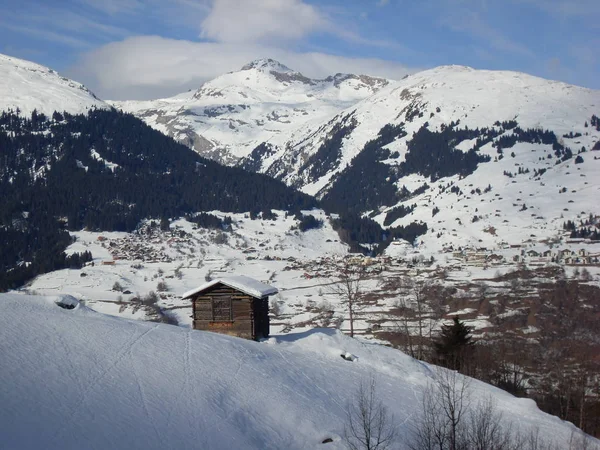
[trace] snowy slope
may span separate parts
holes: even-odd
[[[326,258],[339,258],[348,253],[348,246],[340,242],[323,211],[313,210],[309,213],[324,222],[322,228],[299,232],[298,220],[278,210],[276,220],[250,220],[247,214],[213,212],[217,217],[232,217],[231,229],[227,232],[197,227],[183,219],[172,222],[170,232],[152,229],[150,233],[143,232],[148,222],[141,224],[141,231],[136,233],[80,231],[74,234],[76,242],[67,249],[67,253],[91,251],[95,263],[80,270],[65,269],[41,275],[30,282],[26,290],[46,295],[69,294],[83,300],[93,309],[104,313],[144,320],[152,319],[151,312],[132,301],[132,296],[144,297],[151,291],[158,292],[157,285],[161,281],[167,284],[167,290],[159,293],[158,306],[184,326],[191,326],[190,301],[182,299],[186,292],[198,288],[208,277],[216,278],[243,274],[266,283],[281,287],[279,294],[274,297],[282,303],[279,309],[297,323],[310,318],[305,307],[309,299],[313,302],[322,286],[330,280],[311,280],[303,276],[313,262]],[[273,329],[288,327],[287,319],[281,317]],[[112,289],[116,282],[122,287],[121,291]]]
[[[273,60],[262,59],[251,62],[238,71],[225,74],[205,83],[198,89],[169,98],[149,101],[115,101],[110,103],[116,107],[140,117],[151,126],[190,146],[203,155],[227,164],[234,164],[242,157],[248,155],[253,148],[274,136],[286,133],[306,123],[323,120],[367,97],[388,84],[388,80],[361,75],[337,74],[322,80],[310,79]]]
[[[260,171],[299,186],[307,193],[316,194],[327,188],[333,176],[349,164],[369,140],[374,139],[384,125],[405,122],[408,135],[387,147],[400,152],[400,162],[408,140],[427,122],[430,129],[439,129],[441,125],[460,120],[460,125],[471,128],[490,127],[497,121],[516,120],[522,128],[540,128],[549,129],[560,135],[564,133],[594,131],[583,127],[586,121],[600,110],[600,92],[540,78],[517,72],[476,70],[465,66],[442,66],[409,76],[402,80],[391,84],[347,110],[342,112],[332,121],[302,128],[287,136],[283,135],[268,141],[274,148],[270,156],[261,162]],[[355,120],[355,127],[343,141],[341,156],[327,174],[317,179],[308,179],[306,173],[298,173],[298,169],[307,158],[314,153],[339,122]],[[583,145],[588,147],[598,140],[598,133],[581,139]]]
[[[105,108],[110,107],[97,97],[82,84],[66,78],[49,68],[31,62],[0,54],[0,78],[2,82],[0,86],[0,111],[11,109],[19,109],[23,115],[29,115],[34,109],[49,116],[55,111],[61,112],[66,111],[73,114],[82,113],[91,108]]]
[[[395,448],[407,448],[408,431],[419,411],[422,391],[437,369],[412,359],[397,350],[356,341],[331,330],[314,331],[278,337],[259,343],[166,325],[129,321],[99,314],[79,305],[70,310],[58,307],[55,302],[70,303],[59,297],[43,297],[3,294],[0,298],[0,351],[2,355],[0,394],[0,432],[3,448],[31,448],[60,449],[81,448],[150,449],[154,448],[279,449],[322,448],[321,442],[327,438],[334,440],[326,448],[345,449],[341,439],[346,405],[353,397],[358,383],[372,376],[376,379],[379,397],[394,415],[400,433]],[[560,448],[567,448],[573,426],[538,410],[532,401],[518,398],[474,380],[471,386],[472,402],[491,396],[506,419],[523,432],[539,429],[540,436]],[[358,357],[353,363],[340,358],[346,351]]]
[[[424,129],[437,133],[454,122],[457,131],[466,127],[471,130],[487,128],[499,134],[478,150],[478,154],[490,156],[490,162],[480,162],[474,172],[464,176],[458,174],[435,179],[412,172],[392,181],[388,178],[379,180],[379,191],[390,182],[399,193],[404,186],[410,193],[427,184],[425,192],[406,198],[399,202],[381,202],[375,209],[356,204],[357,208],[383,224],[389,211],[398,206],[416,206],[414,211],[401,219],[388,221],[385,226],[398,226],[421,220],[429,225],[429,233],[422,241],[430,244],[426,254],[437,255],[443,247],[474,246],[497,248],[503,245],[522,243],[531,238],[537,241],[555,237],[566,219],[574,220],[583,213],[598,214],[597,197],[599,193],[600,157],[592,150],[600,140],[600,131],[590,124],[592,116],[600,114],[600,92],[515,72],[477,70],[461,66],[444,66],[415,74],[392,84],[337,115],[334,120],[300,128],[290,134],[273,137],[267,144],[268,151],[255,151],[243,164],[281,180],[309,194],[323,197],[335,186],[345,168],[353,166],[353,159],[359,155],[364,165],[365,144],[376,138],[386,124],[402,125],[405,135],[384,146],[391,156],[379,163],[388,166],[391,174],[400,171],[415,134]],[[550,130],[558,138],[558,142],[572,150],[573,158],[557,163],[552,144],[520,142],[504,150],[504,158],[499,158],[497,143],[502,138],[512,136],[514,131],[495,124],[512,120],[522,129]],[[477,139],[459,139],[451,145],[463,153],[473,149]],[[575,164],[575,159],[581,148],[583,163]],[[434,209],[441,211],[433,219]],[[495,235],[485,230],[498,230]],[[451,192],[451,187],[461,193]]]

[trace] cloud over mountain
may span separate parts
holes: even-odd
[[[342,56],[319,52],[300,52],[263,44],[242,45],[231,43],[197,42],[169,39],[157,36],[139,36],[108,44],[86,54],[70,69],[69,74],[74,78],[83,80],[103,98],[118,99],[144,99],[170,96],[188,89],[196,89],[204,82],[226,72],[236,70],[251,60],[267,57],[274,58],[310,77],[321,78],[337,72],[365,74],[393,79],[398,79],[416,70],[400,63],[374,58],[363,58]]]

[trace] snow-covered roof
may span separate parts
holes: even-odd
[[[194,295],[220,283],[241,291],[251,296],[259,298],[275,294],[279,291],[275,287],[265,284],[249,277],[239,275],[241,276],[229,276],[215,279],[183,294],[183,299],[188,298]]]

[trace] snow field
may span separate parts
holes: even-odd
[[[333,438],[329,448],[345,449],[341,439],[347,402],[353,400],[358,383],[372,376],[376,379],[378,396],[394,416],[399,429],[398,448],[405,448],[409,430],[419,409],[422,392],[436,369],[392,349],[351,339],[334,330],[316,330],[273,338],[261,343],[166,325],[126,320],[96,313],[80,305],[71,310],[59,308],[51,298],[3,293],[0,297],[0,349],[2,356],[0,394],[0,433],[6,448],[124,448],[297,449],[320,448],[322,439]],[[567,442],[574,427],[538,410],[532,401],[515,398],[500,390],[472,380],[472,402],[491,396],[504,416],[515,422],[521,430],[539,429],[541,436],[558,444]],[[347,352],[359,358],[351,362],[339,357]]]
[[[233,164],[249,154],[257,146],[281,134],[287,135],[307,123],[320,123],[332,117],[338,112],[350,107],[387,84],[387,80],[375,79],[372,86],[359,79],[339,77],[329,80],[303,80],[301,75],[275,62],[251,64],[238,71],[227,73],[205,83],[197,91],[180,94],[170,98],[147,101],[108,101],[115,107],[134,114],[156,129],[179,140],[184,139],[188,132],[209,142],[210,148],[195,148],[201,153],[228,164]],[[279,78],[279,74],[292,77],[288,80]]]
[[[88,108],[110,108],[107,104],[97,98],[81,84],[63,77],[53,70],[31,62],[0,54],[0,78],[3,82],[0,86],[0,111],[13,110],[19,109],[24,116],[30,116],[33,110],[51,117],[54,111],[66,111],[72,114],[85,113]]]

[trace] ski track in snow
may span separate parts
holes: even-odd
[[[87,383],[83,382],[83,388],[82,393],[79,399],[68,415],[68,419],[64,421],[65,425],[62,429],[57,430],[56,434],[52,440],[54,441],[58,441],[58,439],[69,431],[68,425],[77,417],[84,406],[89,395],[103,379],[119,365],[125,356],[130,355],[134,346],[151,332],[158,327],[158,323],[147,330],[135,336],[132,335],[131,339],[125,342],[121,350],[111,362],[104,368],[100,372],[97,376],[93,378]]]

